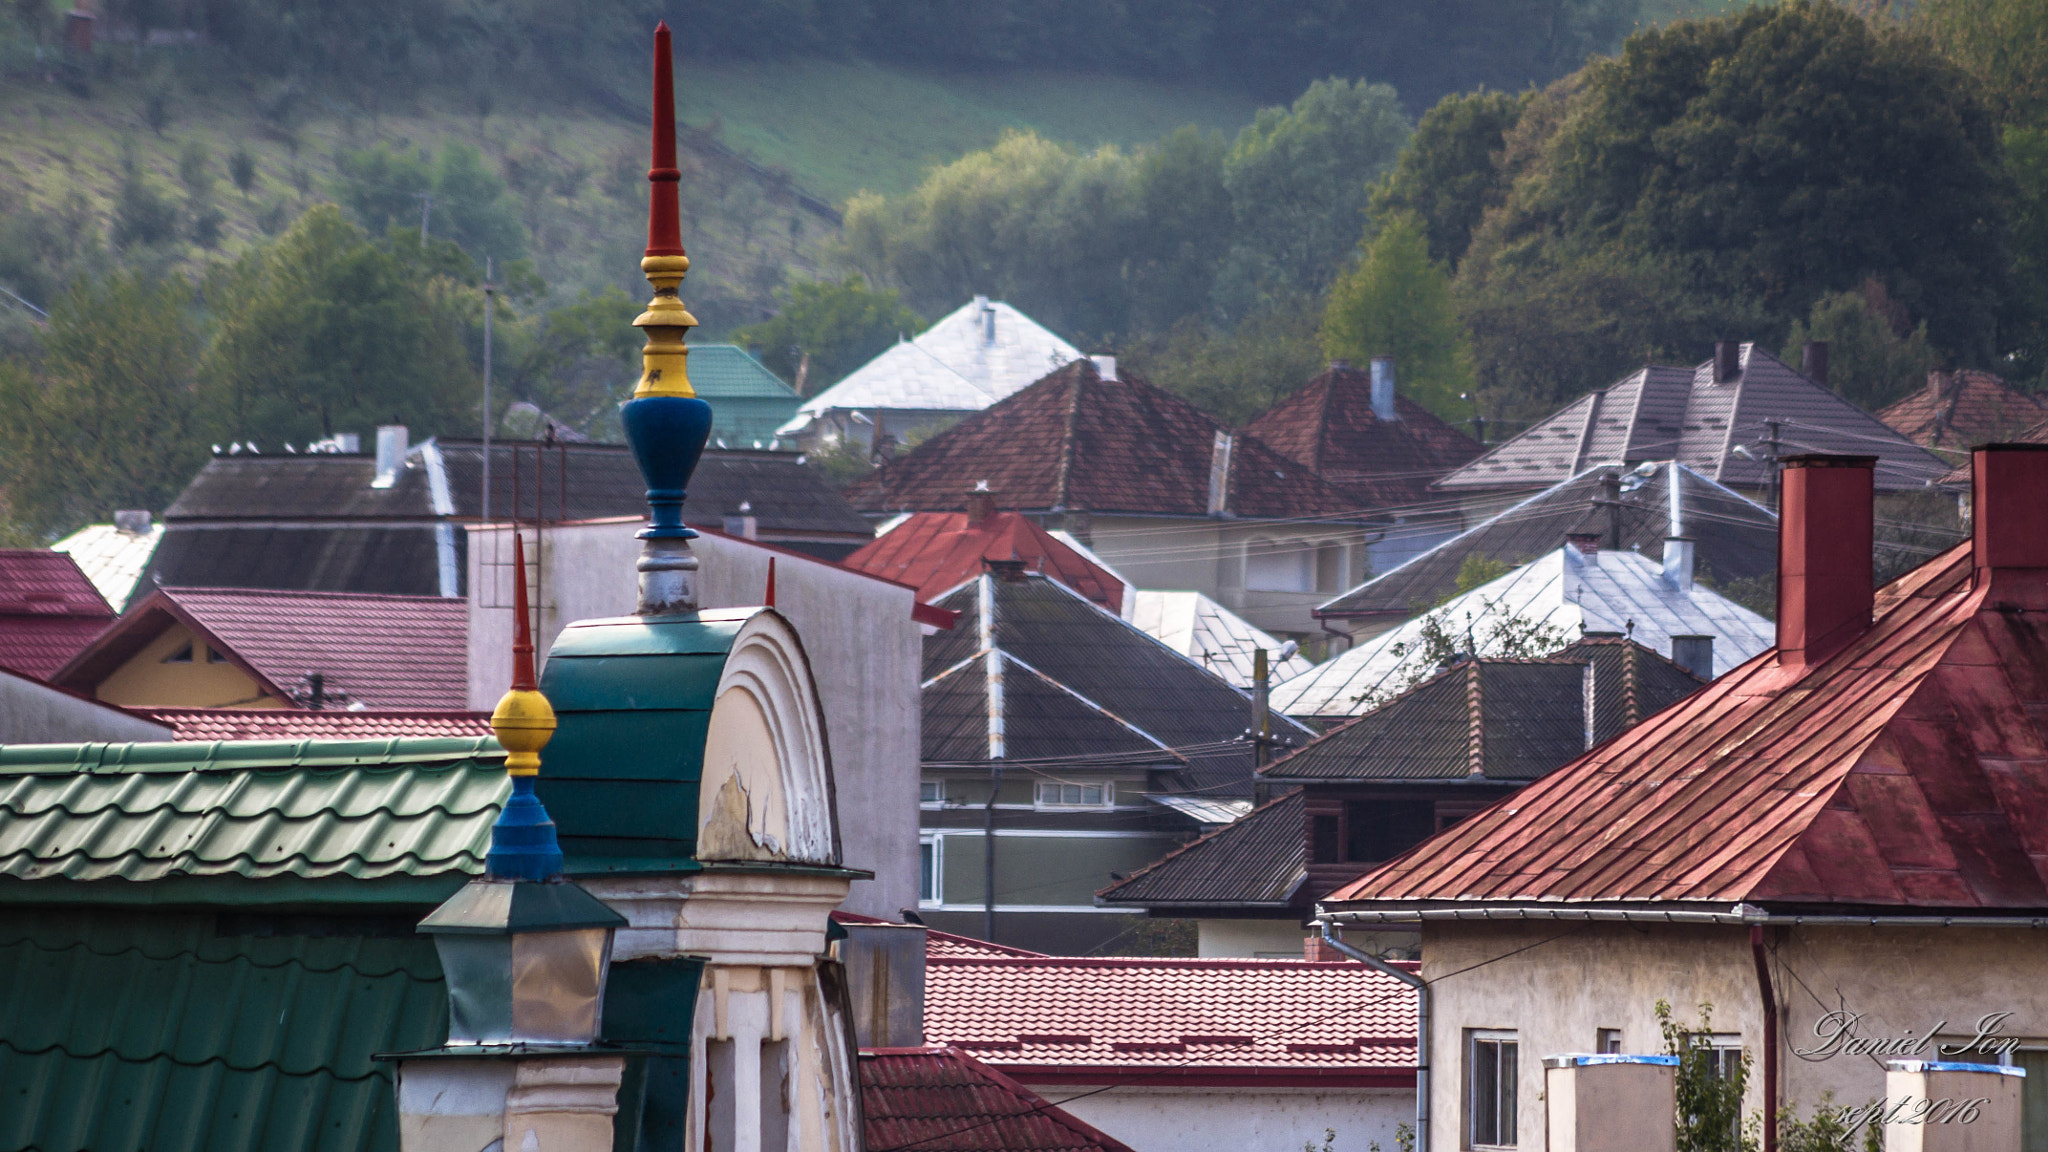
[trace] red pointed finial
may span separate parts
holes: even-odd
[[[764,601],[765,606],[773,608],[776,603],[776,559],[771,556],[769,560]]]
[[[513,645],[513,669],[511,689],[515,691],[536,691],[537,681],[529,615],[528,590],[522,538],[515,527],[513,540],[514,562],[514,599],[515,627]]]
[[[647,256],[685,256],[680,233],[678,186],[680,178],[677,162],[671,42],[670,32],[664,20],[656,28],[654,53],[652,159],[648,177],[651,185]]]

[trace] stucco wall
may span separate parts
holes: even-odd
[[[1312,637],[1322,635],[1311,609],[1356,585],[1367,538],[1374,534],[1358,526],[1293,523],[1267,525],[1225,520],[1093,516],[1087,539],[1096,554],[1138,588],[1202,591],[1257,627],[1278,634]],[[1311,548],[1328,541],[1346,545],[1340,572],[1327,588],[1315,587],[1302,591],[1251,590],[1246,587],[1245,560],[1247,546],[1266,539]]]
[[[95,693],[98,698],[120,706],[175,707],[271,708],[284,706],[282,701],[267,694],[254,678],[234,664],[210,658],[209,646],[182,624],[172,623],[128,660],[99,682]],[[190,660],[166,664],[165,659],[187,645],[191,646]]]
[[[1059,1105],[1063,1109],[1140,1152],[1295,1152],[1305,1145],[1321,1150],[1327,1130],[1335,1130],[1335,1152],[1367,1152],[1371,1142],[1392,1151],[1396,1125],[1413,1120],[1413,1093],[1395,1089],[1318,1090],[1314,1089],[1152,1088],[1125,1085]],[[1034,1091],[1056,1104],[1094,1089],[1091,1085],[1032,1085]]]
[[[1309,930],[1295,919],[1217,919],[1198,919],[1198,955],[1202,957],[1302,957],[1304,950],[1304,942]]]
[[[172,728],[109,708],[22,677],[0,671],[0,744],[150,741],[165,741],[173,738]]]
[[[1653,1005],[1665,998],[1681,1022],[1694,1023],[1699,1002],[1711,1002],[1713,1031],[1738,1034],[1755,1061],[1748,1106],[1760,1109],[1763,1062],[1760,995],[1746,928],[1567,923],[1518,924],[1430,923],[1424,928],[1423,973],[1434,991],[1432,1110],[1435,1120],[1431,1151],[1465,1149],[1466,1029],[1515,1029],[1519,1039],[1519,1147],[1543,1146],[1542,1056],[1594,1050],[1600,1028],[1620,1028],[1624,1052],[1651,1053],[1662,1050]],[[1806,1060],[1791,1051],[1823,1047],[1814,1027],[1825,1013],[1841,1008],[1865,1014],[1857,1034],[1867,1037],[1921,1037],[1945,1020],[1944,1038],[1967,1038],[1985,1013],[2013,1011],[2003,1030],[2032,1047],[2048,1043],[2048,938],[2041,931],[1959,928],[1937,930],[1767,927],[1781,1025],[1781,1102],[1795,1103],[1802,1118],[1830,1091],[1837,1103],[1859,1105],[1884,1095],[1880,1057],[1846,1054]],[[1914,1057],[1997,1063],[1991,1056],[1935,1055],[1930,1048]]]
[[[856,882],[843,908],[889,919],[918,903],[919,690],[922,632],[912,618],[912,590],[871,579],[829,564],[708,533],[692,542],[700,564],[698,594],[704,608],[762,604],[770,556],[777,557],[777,606],[797,629],[811,663],[827,725],[844,863],[876,872],[876,880]],[[622,520],[550,527],[540,551],[542,627],[535,646],[543,655],[566,621],[631,614],[637,599],[634,567],[641,545],[634,535],[643,522]],[[510,681],[510,541],[503,529],[471,529],[469,554],[470,705],[491,709]]]

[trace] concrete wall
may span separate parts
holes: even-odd
[[[797,629],[808,655],[826,719],[844,864],[876,872],[876,880],[856,882],[844,908],[864,914],[894,918],[900,909],[916,907],[918,892],[919,671],[922,657],[922,627],[912,620],[913,591],[803,556],[779,552],[743,540],[706,533],[692,543],[701,566],[697,585],[703,607],[736,607],[762,604],[770,556],[776,558],[777,606]],[[630,614],[636,604],[637,519],[549,527],[538,553],[539,591],[542,625],[535,647],[543,654],[567,621]],[[510,541],[503,528],[471,528],[469,556],[470,706],[491,709],[509,684],[511,631]]]
[[[1760,1109],[1763,1062],[1760,995],[1746,928],[1552,923],[1470,923],[1425,925],[1423,976],[1434,982],[1432,1152],[1465,1149],[1465,1034],[1468,1029],[1512,1029],[1518,1032],[1520,1147],[1542,1147],[1542,1056],[1595,1050],[1598,1028],[1620,1028],[1623,1052],[1643,1054],[1662,1050],[1653,1005],[1667,999],[1680,1023],[1695,1023],[1700,1002],[1711,1002],[1713,1032],[1738,1035],[1754,1060],[1748,1107]],[[2011,1012],[2000,1031],[2033,1049],[2048,1045],[2048,934],[2020,929],[1771,928],[1765,929],[1780,1017],[1781,1098],[1805,1118],[1827,1092],[1841,1105],[1862,1105],[1885,1095],[1881,1057],[1846,1053],[1820,1055],[1828,1042],[1815,1031],[1826,1013],[1842,1007],[1862,1014],[1856,1036],[1919,1038],[1938,1028],[1941,1041],[1960,1044],[1987,1013]],[[1932,1045],[1905,1058],[1998,1063],[1995,1054],[1936,1054]]]
[[[1091,516],[1085,542],[1108,564],[1139,588],[1200,591],[1265,631],[1308,641],[1324,635],[1312,615],[1312,609],[1357,584],[1372,533],[1359,526],[1300,523],[1268,524],[1222,519],[1177,519],[1106,516]],[[1311,557],[1308,587],[1295,592],[1246,587],[1247,550],[1267,540],[1310,551],[1329,543],[1340,548],[1336,571],[1319,574]]]
[[[1335,1130],[1335,1152],[1366,1152],[1373,1142],[1392,1152],[1397,1124],[1414,1120],[1413,1092],[1399,1089],[1183,1088],[1124,1086],[1059,1105],[1062,1109],[1140,1152],[1293,1152],[1306,1146],[1321,1150],[1327,1130]],[[1093,1088],[1080,1085],[1029,1085],[1043,1097],[1057,1104]]]
[[[174,737],[172,728],[73,695],[31,679],[0,671],[0,744],[153,741],[167,741]]]
[[[1235,957],[1300,958],[1304,952],[1304,942],[1309,930],[1294,918],[1264,919],[1218,919],[1198,919],[1198,955],[1202,957]]]

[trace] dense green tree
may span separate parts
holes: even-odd
[[[395,227],[410,227],[417,234],[423,215],[423,201],[431,197],[431,211],[425,214],[428,234],[453,240],[479,262],[488,256],[503,264],[522,257],[526,239],[504,181],[490,169],[474,146],[452,142],[436,156],[425,150],[394,149],[382,144],[368,149],[339,152],[335,158],[339,197],[359,223],[376,235]]]
[[[2004,135],[2007,163],[2015,188],[2012,249],[2015,255],[2004,345],[2009,356],[2005,369],[2015,377],[2039,385],[2048,384],[2048,128],[2009,127]]]
[[[1455,269],[1484,213],[1505,200],[1510,178],[1502,159],[1507,134],[1517,123],[1530,97],[1483,91],[1447,96],[1425,114],[1386,179],[1373,191],[1372,210],[1376,216],[1408,211],[1417,217],[1425,227],[1431,257]]]
[[[471,405],[475,382],[464,338],[477,305],[467,288],[433,271],[426,259],[401,255],[418,243],[388,248],[374,242],[329,205],[309,210],[276,244],[248,255],[223,275],[211,293],[219,331],[204,363],[204,380],[219,395],[231,438],[301,442],[396,421],[427,435],[452,426]]]
[[[732,339],[755,353],[769,369],[809,395],[828,387],[902,338],[913,335],[925,328],[925,321],[902,302],[896,289],[874,291],[857,275],[839,282],[799,280],[776,292],[779,309],[772,319],[734,331]]]
[[[1139,335],[1118,346],[1119,368],[1177,394],[1229,424],[1242,425],[1301,387],[1326,366],[1317,341],[1317,301],[1309,297],[1291,294],[1257,309],[1226,329],[1191,316],[1164,332]]]
[[[1272,290],[1320,292],[1341,265],[1365,224],[1370,185],[1393,164],[1410,131],[1392,87],[1333,78],[1313,83],[1289,108],[1263,108],[1252,124],[1238,135],[1224,161],[1222,177],[1233,207],[1236,245],[1223,276],[1225,301],[1240,306]]]
[[[124,250],[168,244],[176,238],[178,230],[178,214],[176,206],[147,172],[133,149],[129,148],[123,152],[121,181],[116,192],[110,238],[115,247]]]
[[[1140,155],[1132,179],[1137,228],[1125,233],[1131,247],[1125,267],[1129,301],[1128,327],[1140,331],[1163,331],[1184,317],[1204,315],[1209,309],[1220,256],[1227,251],[1234,226],[1230,194],[1223,181],[1223,164],[1230,145],[1227,136],[1183,127]]]
[[[1449,274],[1440,262],[1432,259],[1422,223],[1412,215],[1400,214],[1382,222],[1378,232],[1365,247],[1362,258],[1340,276],[1328,294],[1319,337],[1325,355],[1362,364],[1374,356],[1391,355],[1395,360],[1401,391],[1445,419],[1459,419],[1460,396],[1474,387],[1470,342],[1451,298]]]
[[[1835,392],[1872,412],[1924,384],[1928,371],[1937,366],[1938,359],[1929,345],[1925,322],[1903,332],[1899,310],[1885,298],[1882,286],[1873,280],[1861,290],[1826,295],[1816,301],[1807,319],[1793,322],[1786,344],[1788,362],[1798,363],[1798,351],[1808,339],[1829,342],[1829,384]]]
[[[2048,7],[2037,0],[1921,0],[1915,15],[1916,22],[1930,32],[1945,53],[1983,82],[1998,110],[2009,122],[2048,128]]]

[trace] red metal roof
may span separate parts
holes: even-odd
[[[862,1049],[859,1061],[866,1152],[1130,1152],[1129,1147],[1058,1108],[1034,1092],[955,1047]]]
[[[375,709],[461,709],[467,704],[467,603],[457,598],[221,588],[158,588],[133,606],[97,640],[51,678],[55,682],[86,693],[175,621],[193,630],[275,696],[290,700],[313,671],[324,675],[323,691],[340,706],[356,702]]]
[[[1878,591],[1873,627],[1843,650],[1810,667],[1782,666],[1773,648],[1666,711],[1329,897],[1325,905],[1378,901],[1691,901],[1968,909],[2048,909],[2048,654],[2038,622],[2048,606],[2048,568],[1973,569],[1972,545],[1963,544]]]
[[[1115,613],[1121,613],[1124,586],[1119,579],[1018,512],[996,512],[978,526],[970,526],[966,512],[920,512],[842,560],[842,566],[916,587],[918,600],[928,603],[984,571],[984,560],[1022,560],[1028,570],[1041,572]]]
[[[114,618],[114,612],[69,554],[41,549],[0,549],[0,667],[39,679],[47,679],[101,633]]]
[[[1399,420],[1380,421],[1371,404],[1371,374],[1347,367],[1332,367],[1249,423],[1246,430],[1291,459],[1318,472],[1326,481],[1350,493],[1359,506],[1371,508],[1431,501],[1430,484],[1482,454],[1482,445],[1398,392],[1394,403]]]
[[[1027,1082],[1100,1082],[1104,1077],[1143,1074],[1146,1084],[1321,1084],[1331,1086],[1408,1086],[1414,1081],[1415,994],[1408,986],[1361,964],[1247,959],[927,956],[925,1005],[927,1039],[959,1047]]]
[[[488,712],[445,710],[345,710],[185,708],[140,708],[132,711],[174,728],[176,741],[355,739],[390,737],[471,737],[492,735]]]

